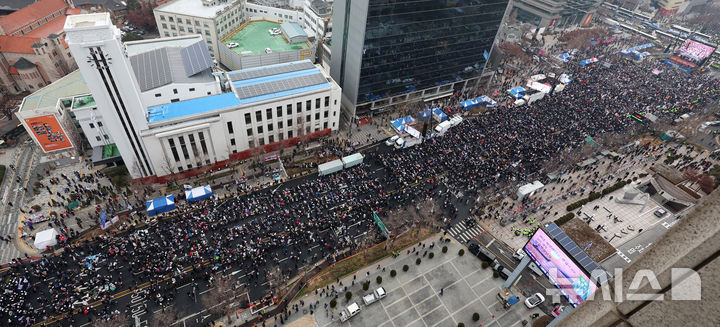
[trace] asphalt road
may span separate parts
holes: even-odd
[[[207,277],[213,272],[220,271],[230,275],[248,289],[244,299],[235,301],[235,305],[240,305],[248,299],[252,301],[263,298],[269,290],[264,273],[265,269],[276,265],[283,271],[292,271],[292,276],[304,266],[332,255],[326,244],[336,244],[353,247],[366,235],[379,236],[379,232],[373,223],[371,211],[363,214],[351,214],[313,234],[314,241],[306,244],[274,244],[263,257],[268,264],[257,264],[256,258],[247,258],[228,265],[214,264],[211,258],[200,264],[177,266],[172,273],[143,272],[132,266],[138,262],[135,258],[116,258],[114,266],[97,265],[77,277],[92,281],[104,278],[124,281],[122,285],[115,285],[116,290],[104,292],[109,296],[105,302],[88,300],[88,304],[94,307],[88,315],[76,309],[84,306],[80,300],[73,304],[77,311],[53,316],[52,302],[44,306],[38,302],[33,302],[36,317],[47,317],[40,321],[48,325],[67,326],[80,326],[88,324],[103,312],[124,311],[140,326],[152,325],[154,313],[170,303],[184,326],[201,326],[215,316],[204,312],[202,298],[208,291]],[[316,195],[329,202],[330,210],[341,210],[361,199],[377,197],[376,190],[357,190],[354,186],[341,183]],[[172,228],[172,219],[147,228],[147,233],[140,231],[132,232],[142,245],[163,243],[163,233]],[[217,237],[225,237],[228,231],[239,228],[254,220],[263,219],[263,216],[252,216],[243,220],[234,220],[209,228],[201,237],[206,240],[212,240]],[[470,208],[454,196],[448,196],[449,201],[447,206],[438,205],[438,214],[453,207],[455,201],[460,217],[466,216]],[[362,169],[369,174],[366,178],[382,178],[385,174],[384,169],[370,158]],[[402,207],[404,199],[418,193],[411,190],[416,187],[429,187],[425,184],[404,185],[404,196],[394,196],[390,202]],[[316,175],[284,183],[271,192],[285,192],[303,183],[320,178]],[[278,238],[287,233],[282,225],[271,225],[264,233]],[[39,280],[33,288],[37,290],[50,289],[57,276]],[[368,148],[365,154],[391,151],[396,151],[380,143]],[[82,256],[108,252],[110,248],[85,248]],[[241,243],[241,237],[228,243],[234,245]],[[397,191],[383,188],[384,193],[391,194]],[[297,198],[293,200],[301,202],[309,199]],[[269,237],[260,242],[272,242]],[[334,177],[321,177],[325,180]]]
[[[33,146],[26,141],[18,146],[17,155],[12,161],[15,168],[14,170],[8,166],[6,169],[5,178],[0,193],[3,201],[0,202],[0,235],[7,236],[11,236],[15,240],[15,234],[18,230],[19,217],[20,213],[19,208],[24,201],[26,193],[23,188],[28,188],[28,184],[33,170],[34,165],[38,158]],[[18,258],[23,256],[15,244],[4,244],[0,253],[0,262],[5,263],[10,262],[13,258]]]

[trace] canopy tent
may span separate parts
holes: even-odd
[[[403,132],[405,130],[405,126],[407,125],[411,125],[415,123],[415,119],[411,116],[408,116],[400,118],[391,121],[391,124],[394,129],[399,132]]]
[[[38,232],[35,236],[34,246],[40,250],[45,250],[49,247],[51,247],[57,244],[56,236],[60,234],[53,228],[49,229]]]
[[[572,80],[571,80],[570,76],[564,73],[562,74],[561,74],[558,80],[563,84],[566,85],[570,84]]]
[[[526,92],[524,88],[520,86],[518,86],[508,90],[508,91],[512,97],[516,99],[520,99],[525,93]]]
[[[559,55],[558,54],[557,58],[564,62],[568,62],[572,57],[569,53],[563,53]]]
[[[443,121],[447,120],[448,116],[439,108],[433,108],[432,111],[432,115],[435,120],[439,122],[443,122]]]
[[[468,110],[477,106],[481,105],[481,104],[478,98],[474,98],[476,99],[472,99],[466,100],[461,102],[461,104],[465,110]]]
[[[481,102],[485,104],[487,108],[493,108],[498,106],[498,103],[489,97],[484,95],[479,98]]]
[[[189,202],[195,202],[199,201],[204,200],[212,196],[212,190],[209,184],[204,186],[198,187],[185,191],[186,199]]]
[[[154,199],[146,202],[146,208],[148,215],[152,216],[166,212],[174,210],[176,208],[175,203],[174,195],[167,195],[167,196]]]
[[[632,53],[635,60],[641,60],[645,57],[651,54],[648,52],[642,52],[636,51]]]
[[[589,64],[597,62],[599,60],[595,57],[591,57],[591,58],[584,60],[580,61],[579,64],[581,66],[585,66]]]
[[[418,114],[417,119],[418,117],[418,121],[425,122],[430,120],[432,115],[430,109],[428,109],[426,110],[422,111]]]
[[[626,56],[638,51],[638,50],[642,50],[647,48],[654,47],[654,44],[652,43],[647,43],[645,44],[633,47],[623,50],[620,51],[620,54],[625,55],[627,55]]]

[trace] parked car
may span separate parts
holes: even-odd
[[[545,299],[541,293],[535,293],[535,294],[529,297],[525,300],[525,304],[529,309],[534,308],[541,304]]]
[[[384,288],[380,287],[371,293],[364,296],[363,299],[365,305],[369,305],[385,297],[387,294]]]
[[[340,314],[340,318],[341,322],[344,322],[348,320],[359,313],[360,312],[360,308],[358,304],[356,303],[352,303],[342,310]]]
[[[667,212],[667,211],[661,208],[654,212],[654,215],[660,218],[661,217],[663,217]]]
[[[239,46],[239,44],[235,42],[231,42],[227,44],[228,48],[234,48]]]
[[[513,252],[513,257],[519,260],[522,260],[524,258],[525,254],[526,253],[522,250],[524,249],[518,249],[514,254]]]
[[[394,135],[386,140],[385,143],[388,146],[394,146],[394,145],[396,141],[400,136],[398,135]]]

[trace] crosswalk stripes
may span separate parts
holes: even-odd
[[[459,222],[459,223],[449,229],[448,232],[451,236],[459,241],[459,242],[464,243],[474,238],[478,235],[484,231],[484,229],[477,225],[469,229],[463,222]]]

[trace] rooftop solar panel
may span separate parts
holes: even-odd
[[[594,274],[599,277],[601,284],[605,282],[609,279],[610,275],[608,272],[603,269],[582,250],[578,246],[566,233],[555,224],[551,223],[545,228],[551,238],[558,242],[563,249],[589,274]]]
[[[315,74],[268,82],[249,85],[235,88],[239,99],[243,99],[267,94],[280,92],[317,84],[326,83],[327,81],[321,73]]]
[[[313,68],[314,66],[311,62],[307,61],[301,61],[303,62],[293,63],[283,65],[264,68],[246,71],[237,71],[228,73],[228,74],[232,82],[268,76],[297,71]]]
[[[187,77],[194,75],[207,69],[212,67],[213,63],[204,41],[199,41],[182,49],[181,51],[183,63]]]
[[[167,49],[162,48],[150,51],[133,56],[130,59],[141,90],[144,91],[168,84],[172,81],[172,75],[170,69],[167,53]]]

